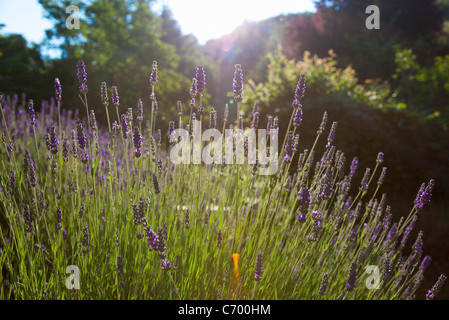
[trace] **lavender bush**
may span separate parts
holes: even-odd
[[[60,108],[65,85],[55,78],[55,99],[43,104],[40,112],[36,112],[32,98],[25,103],[2,96],[1,101],[3,147],[1,153],[0,299],[348,299],[435,299],[447,276],[442,275],[424,297],[415,297],[431,259],[423,253],[423,233],[414,229],[424,207],[431,199],[434,180],[421,184],[408,216],[393,222],[387,195],[381,192],[387,170],[382,152],[374,159],[372,168],[358,168],[358,158],[348,159],[334,142],[339,129],[336,121],[327,126],[329,115],[325,113],[312,146],[301,146],[299,135],[304,115],[300,99],[306,94],[306,77],[300,74],[296,91],[292,93],[292,112],[289,124],[278,123],[278,118],[268,118],[267,132],[276,132],[285,125],[286,135],[279,151],[278,171],[272,176],[259,175],[262,164],[174,165],[170,160],[170,136],[175,128],[184,128],[192,133],[193,119],[200,120],[200,131],[209,114],[209,127],[217,128],[217,110],[203,104],[202,95],[207,88],[205,67],[198,66],[190,88],[185,88],[190,102],[185,115],[181,101],[177,107],[177,122],[170,121],[168,134],[161,134],[157,98],[158,69],[155,61],[149,80],[149,100],[138,96],[135,110],[120,105],[119,88],[102,83],[100,93],[88,89],[88,75],[84,63],[79,61],[77,73],[82,108],[74,112]],[[233,81],[237,118],[230,119],[227,105],[222,128],[258,128],[261,112],[258,105],[241,107],[244,95],[242,67],[237,64]],[[93,109],[89,108],[88,97],[99,93],[108,121],[108,127],[99,126]],[[79,269],[79,288],[67,286],[68,266]],[[378,269],[377,280],[366,272],[368,265]],[[325,143],[325,152],[320,156],[314,151],[318,143]],[[365,173],[360,182],[353,178],[357,170]],[[240,111],[254,107],[249,117]],[[407,243],[414,243],[408,250]]]

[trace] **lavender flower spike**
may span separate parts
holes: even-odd
[[[356,274],[357,264],[354,262],[352,262],[350,268],[348,276],[348,281],[346,285],[347,292],[348,291],[352,291],[355,287]]]
[[[87,74],[85,69],[85,65],[83,61],[81,60],[79,60],[77,66],[78,67],[77,76],[80,83],[80,84],[79,88],[80,92],[84,94],[88,92],[88,87],[86,83],[87,81]]]
[[[119,96],[117,91],[117,87],[116,86],[112,86],[112,102],[114,105],[114,106],[118,107],[120,103],[119,100]]]
[[[134,129],[133,140],[135,151],[134,149],[135,157],[138,158],[142,155],[141,154],[142,140],[142,136],[140,130],[138,126],[135,126]]]
[[[328,280],[328,274],[326,271],[323,275],[323,278],[319,289],[318,294],[322,296],[323,295],[325,294],[327,288]]]
[[[233,87],[234,99],[237,103],[242,101],[243,81],[243,75],[241,67],[241,65],[236,63],[233,81]]]
[[[295,92],[295,98],[292,104],[293,108],[298,108],[301,106],[300,101],[304,96],[306,86],[305,85],[305,74],[301,74],[300,78],[297,85]]]
[[[58,101],[60,101],[62,97],[62,88],[60,83],[59,78],[55,78],[55,85],[54,83],[55,91],[55,99]]]
[[[152,66],[152,71],[150,75],[150,82],[153,87],[157,82],[158,80],[158,73],[157,75],[158,70],[157,65],[157,61],[153,61]]]
[[[448,278],[443,274],[441,274],[441,275],[431,290],[430,289],[426,295],[427,300],[434,300],[436,296],[441,290],[442,286],[443,286],[445,281]]]
[[[255,281],[259,281],[263,278],[261,278],[262,274],[262,253],[258,253],[257,255],[256,262],[256,266],[254,278]]]
[[[27,113],[32,125],[34,126],[36,120],[35,117],[34,103],[32,99],[31,98],[28,102],[27,109]]]
[[[199,65],[196,70],[196,89],[198,93],[202,94],[203,90],[204,91],[206,83],[205,80],[205,74],[204,67],[201,65]]]

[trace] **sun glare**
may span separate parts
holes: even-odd
[[[241,0],[214,1],[205,0],[160,0],[158,4],[162,9],[163,4],[169,7],[173,13],[174,20],[177,20],[184,34],[193,34],[198,39],[199,43],[204,44],[207,40],[217,38],[230,33],[238,26],[247,21],[258,21],[284,13],[296,13],[315,10],[312,0],[304,1],[279,0],[275,1]]]

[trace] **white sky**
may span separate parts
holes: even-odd
[[[312,0],[157,0],[153,6],[157,12],[164,4],[172,10],[174,19],[177,20],[184,34],[193,34],[198,40],[201,45],[210,39],[214,39],[229,33],[246,20],[251,21],[258,21],[284,13],[314,12],[315,8]],[[45,29],[51,28],[51,23],[43,17],[43,10],[37,0],[0,0],[0,22],[7,25],[1,32],[22,33],[28,41],[39,42],[45,38]]]

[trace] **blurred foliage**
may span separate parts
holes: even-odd
[[[433,65],[426,67],[421,66],[417,61],[417,55],[410,49],[402,49],[398,46],[395,46],[395,55],[396,69],[393,77],[396,81],[395,86],[398,93],[398,98],[406,102],[409,111],[421,114],[429,118],[434,118],[447,127],[449,120],[449,55],[439,56],[435,57]]]
[[[26,41],[21,35],[17,34],[4,35],[0,34],[0,91],[6,95],[10,95],[24,93],[35,96],[41,99],[47,98],[44,92],[41,92],[41,80],[45,75],[45,63],[41,58],[39,47],[36,45],[29,47]]]

